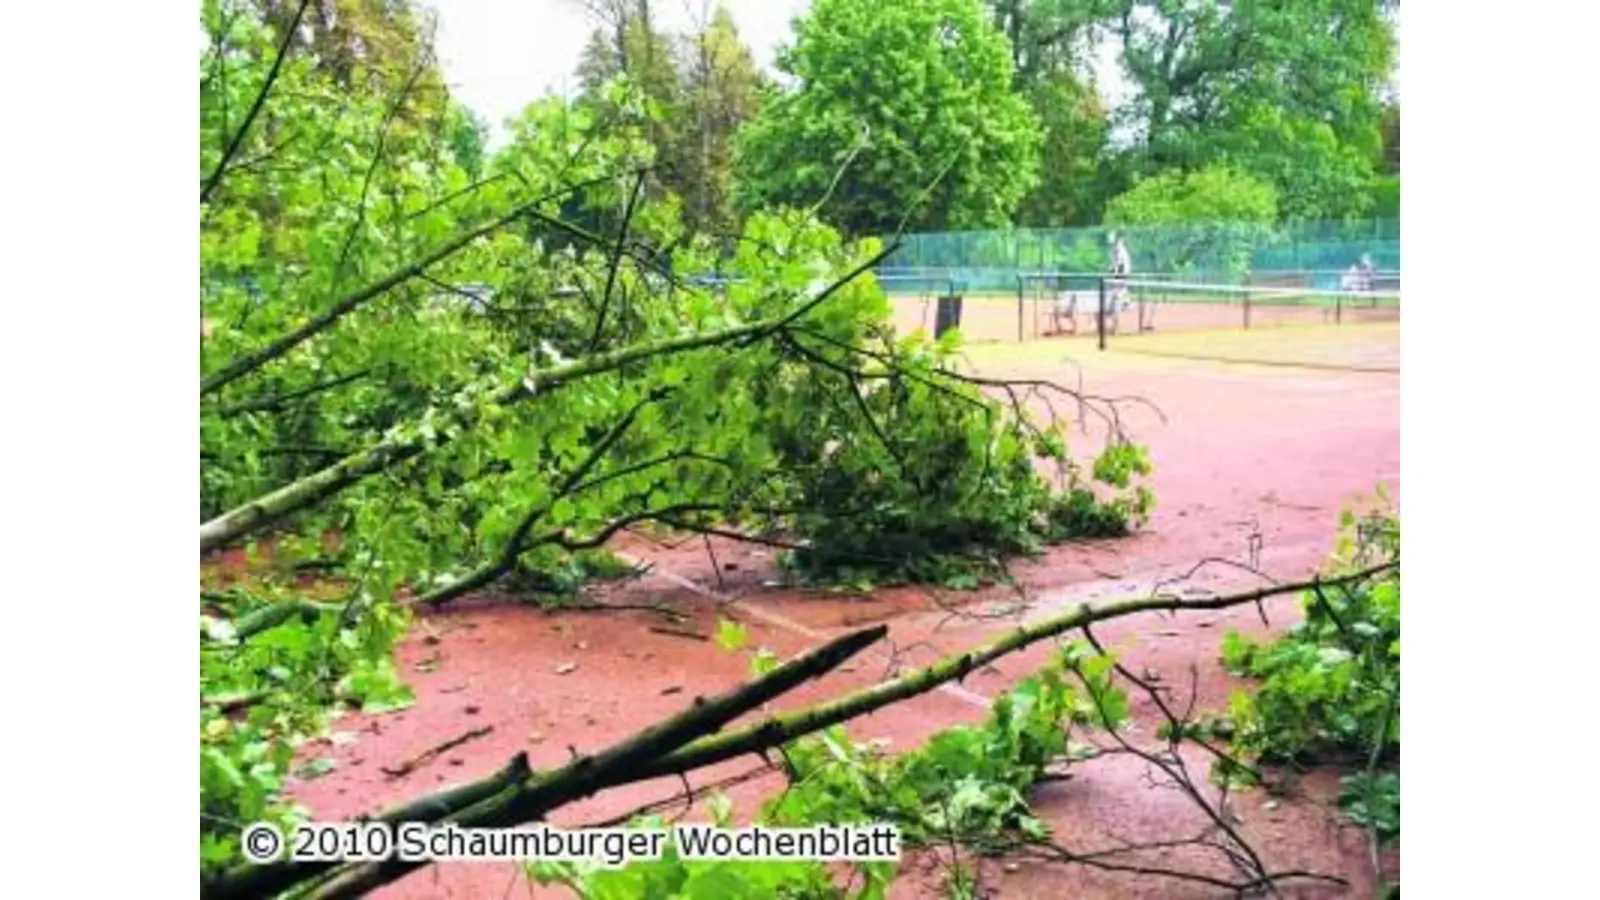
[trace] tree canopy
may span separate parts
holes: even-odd
[[[977,0],[941,0],[912,4],[875,0],[819,0],[796,24],[796,44],[781,55],[777,66],[794,80],[794,86],[775,95],[739,137],[737,194],[746,210],[765,204],[803,206],[828,197],[824,215],[851,234],[891,233],[902,224],[927,230],[993,227],[1009,222],[1019,201],[1037,183],[1040,133],[1037,117],[1013,90],[1010,48]]]
[[[1150,235],[1165,238],[1161,244],[1140,248],[1159,270],[1188,270],[1203,256],[1223,259],[1230,270],[1241,273],[1248,265],[1254,243],[1267,235],[1278,218],[1278,195],[1273,185],[1219,166],[1188,172],[1169,171],[1144,180],[1108,203],[1105,220],[1109,226],[1155,226],[1183,224],[1190,228],[1153,230]]]
[[[1303,219],[1337,218],[1368,213],[1371,203],[1370,185],[1381,142],[1379,127],[1382,90],[1394,60],[1393,31],[1379,4],[1369,0],[1324,0],[1287,4],[1250,0],[1235,2],[1166,3],[1135,0],[1122,8],[1116,26],[1124,45],[1122,60],[1139,93],[1123,117],[1144,139],[1137,151],[1143,171],[1224,164],[1275,184],[1284,217]]]

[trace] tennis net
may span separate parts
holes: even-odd
[[[1213,284],[1172,280],[1106,279],[1104,283],[1104,346],[1120,352],[1254,364],[1398,372],[1399,290],[1330,290],[1311,287]],[[1089,298],[1078,291],[1050,308],[1058,318],[1076,316],[1076,325],[1052,330],[1053,334],[1101,335],[1099,286]]]

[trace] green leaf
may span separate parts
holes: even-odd
[[[764,647],[757,650],[751,661],[752,674],[758,677],[764,676],[778,667],[780,659],[773,652]]]
[[[719,621],[715,639],[716,643],[725,650],[737,651],[743,648],[749,639],[746,627],[742,624],[722,617]]]
[[[723,792],[717,791],[708,799],[707,804],[714,824],[720,827],[725,826],[731,819],[733,808],[733,803]]]

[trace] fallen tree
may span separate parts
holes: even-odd
[[[295,821],[283,784],[297,741],[325,729],[329,711],[354,706],[379,714],[412,701],[391,656],[416,604],[441,605],[519,574],[550,572],[641,524],[782,544],[813,578],[856,567],[890,578],[998,577],[996,560],[1075,537],[1126,534],[1149,513],[1148,460],[1122,431],[1119,403],[1049,382],[987,380],[959,370],[958,341],[896,336],[870,270],[895,244],[847,244],[812,215],[783,211],[753,215],[727,255],[718,242],[682,233],[670,204],[640,203],[641,174],[652,164],[639,117],[605,121],[556,101],[530,106],[482,179],[470,182],[427,117],[404,117],[411,77],[395,98],[337,89],[239,2],[205,9],[215,48],[202,62],[202,560],[229,550],[263,558],[241,583],[201,586],[201,882],[206,897],[270,897],[286,891],[352,897],[403,876],[417,863],[243,865],[237,838],[244,823]],[[881,627],[850,634],[556,771],[534,772],[520,755],[491,777],[391,809],[381,821],[500,826],[528,822],[602,790],[796,746],[797,740],[933,689],[1035,643],[1123,615],[1239,606],[1308,587],[1291,585],[1210,600],[1139,599],[1068,612],[927,668],[830,701],[735,727],[735,722],[884,637]],[[1088,466],[1067,448],[1068,420],[1031,416],[1028,396],[1055,397],[1104,424],[1108,440]],[[715,265],[738,279],[720,293],[673,275]],[[573,222],[574,212],[617,225],[603,236]]]
[[[430,111],[439,98],[412,94],[432,55],[421,45],[408,73],[377,73],[394,95],[348,89],[276,36],[249,3],[219,2],[202,10],[213,43],[202,60],[201,559],[236,550],[263,560],[244,581],[222,585],[203,572],[201,599],[201,858],[207,878],[238,863],[240,823],[293,819],[282,788],[296,743],[324,729],[328,711],[351,705],[377,713],[412,702],[390,654],[418,601],[436,605],[521,575],[558,570],[627,529],[649,524],[787,542],[815,578],[851,565],[897,577],[976,570],[993,578],[993,560],[1059,539],[1136,528],[1150,502],[1134,480],[1149,467],[1117,426],[1116,403],[1037,383],[1014,390],[1055,393],[1112,424],[1106,450],[1117,464],[1083,471],[1066,446],[1064,421],[1037,421],[984,392],[1001,388],[956,372],[956,343],[894,336],[884,295],[867,273],[894,245],[848,245],[810,214],[776,212],[752,216],[730,256],[718,241],[683,234],[670,204],[639,202],[641,175],[652,165],[637,104],[622,103],[610,119],[552,100],[531,105],[478,181],[467,180]],[[714,267],[739,277],[726,292],[688,284],[671,273]],[[593,234],[569,214],[616,224],[615,233]]]
[[[807,680],[822,676],[887,634],[885,625],[853,632],[786,663],[750,684],[715,699],[696,699],[688,710],[595,754],[580,757],[550,773],[528,773],[526,758],[519,753],[502,771],[480,781],[410,803],[374,819],[389,824],[451,822],[464,827],[506,827],[542,819],[555,808],[619,785],[685,774],[735,758],[776,749],[792,741],[959,680],[991,662],[1039,642],[1101,622],[1143,612],[1191,612],[1260,604],[1269,598],[1361,584],[1399,567],[1392,561],[1346,575],[1203,599],[1141,598],[1081,608],[1017,630],[986,645],[949,657],[934,665],[815,706],[777,715],[721,735],[713,732]],[[219,898],[262,898],[314,882],[318,898],[354,897],[398,878],[427,863],[395,859],[373,864],[293,863],[241,867],[205,885],[204,895]]]

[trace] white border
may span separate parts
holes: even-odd
[[[0,661],[7,738],[0,746],[14,828],[8,880],[90,897],[144,885],[165,892],[195,890],[194,528],[197,506],[195,9],[187,4],[15,4],[0,65],[7,126],[0,150],[7,178],[4,328],[0,326],[0,384],[5,392],[5,646]],[[1593,407],[1599,296],[1587,278],[1553,274],[1596,258],[1596,164],[1587,137],[1595,10],[1579,4],[1520,4],[1514,9],[1414,3],[1406,45],[1404,233],[1410,305],[1406,311],[1403,440],[1410,535],[1405,874],[1419,896],[1565,896],[1587,881],[1576,872],[1592,850],[1585,822],[1598,801],[1584,742],[1600,626],[1587,565],[1596,557],[1596,495],[1585,409]],[[1527,317],[1504,312],[1507,291],[1526,303]]]
[[[1591,583],[1600,503],[1588,430],[1599,338],[1598,291],[1555,269],[1596,259],[1596,165],[1587,135],[1586,86],[1593,83],[1595,12],[1591,4],[1522,3],[1515,8],[1422,2],[1407,8],[1403,118],[1403,241],[1409,303],[1402,327],[1402,465],[1409,498],[1403,773],[1403,880],[1414,897],[1537,897],[1581,894],[1595,830],[1579,825],[1600,800],[1586,746],[1600,623]]]
[[[198,513],[197,290],[198,7],[188,3],[14,4],[7,8],[0,80],[6,126],[0,149],[7,186],[3,207],[4,323],[0,328],[0,387],[3,392],[5,610],[0,675],[6,738],[0,742],[0,768],[7,780],[8,883],[68,896],[115,896],[135,887],[166,895],[197,890],[196,522]]]

